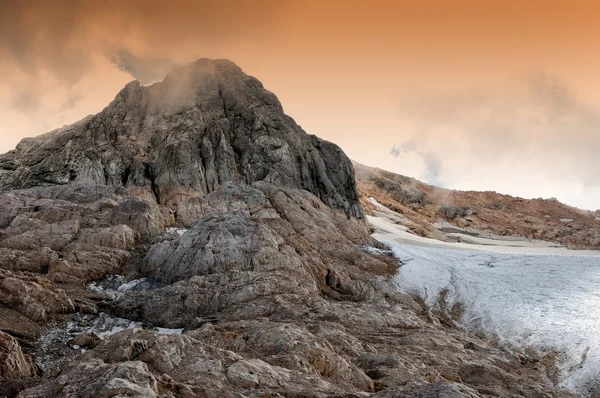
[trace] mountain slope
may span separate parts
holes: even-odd
[[[283,110],[276,96],[265,89],[258,80],[247,75],[231,61],[202,59],[171,72],[162,82],[144,88],[139,82],[129,83],[101,113],[43,136],[23,140],[16,149],[0,158],[0,187],[25,188],[41,185],[75,183],[123,186],[132,191],[155,195],[158,203],[172,207],[187,198],[212,192],[224,181],[235,181],[249,184],[258,181],[309,190],[332,208],[343,210],[349,217],[361,217],[362,213],[355,191],[353,169],[349,160],[336,145],[305,133]]]
[[[229,61],[201,60],[172,72],[163,82],[145,88],[133,82],[101,113],[41,137],[26,140],[0,159],[0,395],[27,397],[324,397],[537,396],[570,397],[552,384],[553,356],[499,349],[481,339],[466,334],[448,314],[434,313],[421,300],[399,292],[393,279],[400,261],[370,236],[358,197],[352,164],[338,147],[303,132],[282,110],[275,96]]]
[[[600,249],[600,213],[582,210],[561,203],[554,199],[534,199],[530,200],[492,192],[456,191],[432,186],[411,178],[359,164],[354,162],[357,182],[362,203],[369,215],[375,208],[371,198],[406,217],[406,226],[418,235],[444,240],[452,239],[453,235],[457,233],[474,236],[535,239],[552,242],[574,249]]]

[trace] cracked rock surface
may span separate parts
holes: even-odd
[[[399,293],[392,279],[400,263],[370,236],[357,193],[352,165],[337,146],[305,134],[282,110],[277,98],[231,62],[202,60],[172,72],[163,82],[146,88],[132,82],[102,113],[44,136],[25,140],[0,163],[0,396],[41,397],[346,397],[566,397],[571,395],[554,387],[552,358],[506,350],[466,333],[445,314],[431,313],[419,299]]]
[[[307,190],[331,207],[354,217],[362,217],[354,180],[354,172],[351,162],[336,145],[307,134],[284,111],[276,96],[230,61],[202,59],[171,72],[162,82],[144,88],[138,81],[128,84],[108,107],[99,114],[41,136],[23,140],[16,149],[0,157],[0,182],[3,187],[24,188],[40,185],[74,183],[125,187],[138,196],[155,197],[158,203],[174,208],[183,200],[215,191],[225,181],[235,181],[249,184],[258,181]]]

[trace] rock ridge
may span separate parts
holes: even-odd
[[[356,189],[352,164],[339,147],[332,143],[307,134],[285,113],[278,99],[255,78],[247,75],[231,61],[201,59],[169,73],[162,82],[145,87],[136,81],[129,83],[101,113],[41,136],[25,139],[18,144],[15,150],[0,156],[0,189],[28,188],[33,186],[69,183],[118,186],[172,208],[184,199],[213,192],[224,182],[231,181],[249,184],[259,181],[306,190],[314,194],[330,207],[342,211],[349,217],[364,217]]]
[[[428,308],[421,300],[399,291],[393,281],[400,263],[383,245],[372,238],[358,199],[352,165],[337,146],[304,133],[283,111],[276,97],[229,61],[201,60],[170,73],[163,82],[144,88],[136,81],[126,86],[103,112],[43,136],[23,140],[15,150],[0,157],[0,397],[143,397],[272,398],[456,397],[571,397],[556,387],[553,357],[498,348],[488,341],[466,334],[449,315]]]

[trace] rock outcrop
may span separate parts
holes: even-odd
[[[185,199],[213,192],[227,180],[249,184],[258,181],[307,190],[331,207],[343,211],[350,217],[361,217],[362,213],[355,187],[353,166],[337,145],[307,134],[284,112],[276,96],[265,89],[258,80],[247,75],[231,61],[202,59],[171,72],[163,82],[144,88],[138,81],[128,84],[108,107],[99,114],[41,136],[23,140],[16,149],[0,157],[0,187],[23,188],[41,185],[74,183],[124,187],[138,196],[155,197],[158,203],[174,208]]]
[[[115,307],[116,314],[173,328],[185,327],[215,313],[230,314],[230,320],[269,314],[277,303],[276,296],[305,302],[324,295],[357,302],[375,294],[373,286],[361,280],[361,273],[368,269],[370,273],[389,274],[396,266],[376,260],[360,249],[360,245],[373,244],[360,220],[348,220],[341,214],[329,208],[308,192],[261,183],[250,186],[234,186],[227,184],[215,192],[204,197],[204,215],[180,238],[155,244],[149,250],[140,268],[141,274],[168,285],[162,288],[140,293],[126,294]],[[223,211],[219,203],[244,200],[248,202],[238,211]],[[349,276],[346,263],[350,257],[360,266]],[[255,216],[245,209],[254,207],[256,203],[263,203],[263,209],[255,208],[256,212],[268,217]]]
[[[138,361],[127,361],[112,365],[104,363],[98,360],[91,360],[87,362],[78,362],[77,366],[66,372],[51,383],[22,392],[19,396],[24,397],[80,397],[84,398],[103,397],[127,397],[150,398],[158,397],[157,381],[153,375],[148,369],[145,363]]]
[[[514,396],[569,397],[552,383],[553,361],[530,354],[501,349],[469,335],[443,316],[431,313],[419,300],[399,292],[392,281],[400,262],[369,235],[348,159],[336,146],[305,134],[282,110],[276,98],[229,61],[201,60],[171,73],[163,82],[146,88],[132,82],[102,113],[48,135],[23,141],[16,150],[0,158],[0,328],[8,334],[0,334],[0,395],[27,397],[113,396],[168,397],[270,397]]]
[[[36,369],[30,356],[23,354],[22,350],[17,340],[13,337],[1,331],[0,332],[0,374],[4,377],[29,377],[36,374]]]

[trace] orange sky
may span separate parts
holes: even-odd
[[[161,79],[171,68],[202,57],[231,59],[277,94],[286,110],[305,130],[337,143],[355,160],[452,188],[469,189],[490,189],[528,197],[554,197],[585,208],[600,208],[600,174],[598,170],[600,111],[600,3],[593,1],[434,0],[416,1],[231,1],[225,6],[216,1],[110,1],[106,2],[64,1],[55,2],[0,0],[0,111],[0,153],[10,149],[24,136],[36,135],[100,111],[127,82],[135,78],[147,83]],[[397,157],[390,155],[393,145],[400,149]]]

